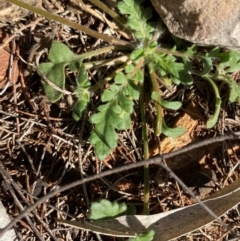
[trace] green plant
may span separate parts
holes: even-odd
[[[76,55],[63,44],[54,41],[49,52],[49,62],[40,64],[38,71],[42,78],[42,82],[47,96],[51,102],[56,102],[65,94],[72,94],[76,100],[73,109],[73,118],[77,121],[81,119],[83,114],[87,109],[92,95],[99,89],[105,89],[101,96],[101,104],[93,110],[94,114],[89,119],[94,127],[90,137],[90,142],[94,145],[97,156],[102,160],[117,146],[118,130],[124,130],[131,127],[131,115],[135,104],[139,101],[143,131],[144,160],[149,157],[145,107],[146,103],[145,86],[148,80],[151,87],[151,98],[154,102],[156,107],[156,114],[155,135],[163,134],[174,137],[181,135],[185,131],[180,127],[172,129],[167,126],[162,113],[164,109],[178,110],[181,106],[181,102],[164,100],[159,90],[158,76],[168,85],[192,85],[194,74],[209,83],[213,90],[215,101],[215,111],[207,123],[208,128],[214,127],[218,119],[221,106],[221,98],[216,81],[221,81],[229,85],[229,102],[240,101],[240,89],[238,85],[231,77],[231,73],[239,70],[240,54],[234,51],[221,52],[220,48],[215,48],[209,52],[205,53],[198,52],[196,46],[192,46],[184,51],[178,51],[174,45],[171,49],[160,48],[154,38],[155,32],[155,26],[162,25],[151,22],[151,9],[142,7],[142,0],[125,0],[119,3],[119,9],[121,13],[128,16],[127,23],[121,20],[117,23],[128,27],[134,36],[133,42],[128,42],[105,36],[81,27],[63,19],[64,23],[109,42],[122,46],[121,48],[113,46],[107,47],[81,55]],[[88,78],[87,70],[91,65],[96,67],[99,63],[84,62],[90,57],[118,49],[130,50],[129,54],[123,53],[129,60],[119,67],[113,64],[116,71],[110,74],[110,78],[102,79],[96,85],[92,86]],[[76,75],[76,82],[70,91],[66,91],[66,67]],[[144,213],[148,213],[148,165],[145,169],[145,190]],[[193,59],[198,59],[202,66],[201,71],[195,71],[192,65]],[[62,22],[60,17],[39,10],[38,13]],[[125,211],[117,206],[117,210],[112,217],[119,214],[118,210]],[[98,215],[96,209],[93,209],[91,216]],[[114,60],[108,60],[108,62],[102,60],[102,64],[108,64]],[[20,3],[16,0],[11,0],[10,2]],[[33,6],[29,10],[37,10]],[[119,16],[111,15],[119,20]],[[109,81],[108,87],[103,86]],[[21,3],[22,7],[27,4]],[[152,232],[147,235],[152,236]]]
[[[160,98],[155,69],[158,68],[158,72],[163,78],[169,74],[172,78],[174,83],[192,84],[191,76],[183,63],[177,62],[175,57],[162,52],[155,52],[158,44],[152,40],[154,28],[152,23],[147,24],[147,20],[151,17],[151,8],[143,9],[140,5],[141,1],[137,2],[131,0],[120,3],[119,8],[122,14],[129,14],[129,19],[127,24],[130,28],[134,26],[134,30],[136,40],[135,49],[128,55],[129,59],[128,64],[123,64],[119,73],[113,73],[114,79],[109,88],[104,91],[101,97],[102,104],[96,109],[99,111],[91,116],[90,121],[95,125],[95,129],[91,132],[90,141],[94,146],[96,154],[102,161],[117,145],[118,136],[116,130],[123,130],[131,127],[131,114],[133,110],[134,100],[138,100],[141,92],[141,87],[144,83],[144,70],[146,63],[152,80],[153,91],[152,98],[156,101],[157,109],[157,127],[156,134],[158,135],[162,133],[173,136],[181,135],[185,131],[181,128],[171,129],[167,127],[161,116],[161,108],[164,107],[176,110],[181,107],[181,102],[169,102]],[[66,65],[72,71],[76,71],[76,85],[72,89],[77,100],[73,110],[73,116],[75,120],[79,120],[89,101],[91,92],[103,86],[106,81],[90,88],[90,83],[87,78],[87,73],[82,60],[90,57],[111,50],[107,48],[81,55],[74,55],[64,44],[53,42],[48,58],[50,62],[39,64],[38,73],[48,79],[53,85],[48,82],[42,81],[44,86],[45,92],[50,101],[55,102],[59,100],[64,92],[59,92],[59,88],[63,90],[65,87],[65,71]],[[59,52],[65,53],[59,57]]]
[[[219,116],[221,105],[221,97],[216,82],[221,81],[225,82],[229,87],[229,101],[240,101],[240,88],[230,75],[233,71],[239,71],[240,67],[239,62],[240,56],[238,52],[233,51],[221,52],[219,48],[215,48],[206,53],[197,52],[197,47],[193,45],[184,51],[178,51],[175,46],[169,49],[159,47],[157,42],[154,38],[156,24],[151,21],[152,12],[150,7],[146,8],[142,7],[143,0],[124,0],[118,4],[120,13],[128,16],[128,20],[124,27],[128,27],[134,35],[134,42],[120,48],[124,49],[123,55],[129,59],[119,67],[114,65],[116,70],[107,77],[95,85],[91,86],[86,69],[91,66],[91,62],[82,62],[90,57],[113,50],[120,49],[116,46],[111,46],[107,47],[81,55],[76,55],[70,51],[63,43],[53,42],[48,56],[49,62],[40,64],[38,72],[43,78],[43,84],[46,94],[50,101],[55,102],[61,98],[65,90],[65,67],[76,74],[76,85],[72,87],[72,93],[76,101],[73,107],[73,118],[77,121],[81,119],[83,113],[87,108],[88,104],[91,100],[91,95],[97,90],[103,87],[108,81],[109,87],[104,90],[101,96],[101,102],[94,114],[89,119],[94,127],[89,138],[95,149],[96,154],[101,161],[117,146],[118,136],[117,132],[131,127],[131,116],[136,101],[139,100],[140,111],[142,120],[144,159],[149,159],[147,126],[145,114],[146,99],[144,86],[149,78],[151,87],[151,99],[155,102],[156,112],[155,134],[158,135],[162,134],[173,137],[184,134],[184,129],[180,127],[174,128],[169,128],[164,121],[163,109],[178,110],[181,106],[181,102],[175,101],[164,100],[161,95],[160,91],[158,77],[167,85],[193,85],[193,75],[198,76],[209,83],[213,90],[215,101],[215,109],[213,114],[207,123],[207,128],[212,128],[216,123]],[[148,213],[148,168],[146,165],[145,170],[145,190],[144,213]],[[193,59],[198,59],[202,66],[200,71],[193,70]],[[133,46],[130,53],[126,54],[126,48],[129,53],[129,46]],[[109,60],[101,64],[107,64],[114,61]],[[161,27],[161,22],[156,25]],[[64,53],[59,56],[59,52]]]
[[[56,219],[56,221],[62,223],[78,228],[88,230],[105,235],[108,235],[118,237],[118,240],[123,240],[122,237],[130,237],[129,241],[152,241],[155,234],[155,230],[145,230],[149,228],[143,228],[147,226],[149,222],[142,225],[141,228],[137,228],[138,224],[136,223],[134,228],[134,222],[126,223],[126,218],[135,219],[136,215],[135,216],[136,211],[134,206],[128,206],[124,203],[111,202],[105,199],[102,199],[98,202],[92,202],[90,208],[90,213],[88,216],[89,221],[75,221],[60,219]]]
[[[89,216],[87,217],[91,220],[106,220],[125,215],[134,215],[135,213],[135,209],[132,205],[128,207],[125,203],[120,204],[116,202],[110,202],[109,200],[103,199],[98,202],[95,202],[91,203],[90,212]],[[145,233],[129,239],[129,241],[152,241],[155,233],[153,230],[151,230]]]
[[[215,48],[207,54],[198,53],[196,46],[192,46],[184,52],[175,51],[175,47],[171,50],[159,48],[157,42],[153,40],[154,28],[154,23],[150,22],[151,14],[151,8],[145,8],[141,7],[142,0],[123,0],[118,6],[121,13],[128,15],[128,20],[127,25],[133,32],[136,40],[135,49],[128,55],[130,64],[122,66],[122,70],[116,74],[113,82],[108,89],[105,90],[101,97],[102,104],[97,109],[97,113],[93,114],[89,120],[95,125],[95,129],[91,132],[90,141],[94,146],[96,154],[102,161],[117,145],[118,136],[116,130],[123,130],[131,127],[131,114],[133,110],[134,100],[137,100],[141,94],[141,86],[143,86],[145,81],[144,74],[147,70],[151,79],[152,91],[151,98],[156,102],[156,124],[155,131],[156,135],[163,134],[174,137],[181,135],[185,131],[181,128],[172,129],[166,126],[162,114],[162,108],[176,110],[181,107],[181,102],[163,100],[159,92],[159,84],[156,77],[159,76],[169,85],[169,79],[175,84],[192,85],[192,74],[197,75],[208,81],[214,90],[215,98],[215,111],[212,117],[207,124],[208,129],[215,125],[219,115],[221,103],[221,99],[215,81],[220,80],[226,82],[230,88],[229,100],[232,102],[236,100],[239,101],[239,87],[232,79],[229,73],[234,72],[239,70],[239,55],[236,51],[220,52],[220,48]],[[81,61],[92,56],[109,51],[109,48],[104,48],[100,50],[81,55],[75,55],[64,45],[60,43],[54,42],[50,50],[48,58],[51,62],[40,64],[39,69],[39,73],[47,77],[50,81],[61,89],[65,89],[65,68],[67,65],[69,69],[76,72],[76,86],[72,88],[77,100],[73,108],[73,117],[76,121],[80,119],[90,100],[90,93],[106,83],[105,81],[97,86],[91,88],[88,78],[85,65]],[[50,101],[55,102],[61,98],[62,93],[54,87],[43,81],[46,94]],[[203,66],[202,70],[198,72],[192,70],[192,64],[191,60],[196,58],[201,59]],[[216,66],[218,70],[212,73],[213,65],[212,60],[218,58],[221,62]],[[59,52],[65,53],[59,57]]]
[[[115,65],[115,71],[110,74],[110,77],[99,81],[96,85],[92,86],[88,78],[87,69],[92,64],[89,62],[84,62],[87,58],[112,50],[119,49],[119,47],[107,47],[81,55],[76,55],[70,51],[63,43],[53,42],[48,56],[49,62],[40,64],[38,72],[43,78],[43,84],[47,97],[53,102],[58,101],[62,96],[65,90],[65,67],[76,74],[76,83],[71,92],[76,100],[73,110],[73,117],[76,121],[80,120],[90,101],[92,95],[96,90],[105,89],[101,95],[101,102],[100,104],[89,119],[94,127],[89,138],[90,141],[94,146],[96,154],[101,161],[109,155],[112,150],[116,148],[118,140],[118,131],[124,130],[131,127],[131,117],[136,101],[139,100],[139,107],[141,115],[144,159],[149,159],[148,140],[148,134],[145,109],[146,104],[148,100],[145,95],[145,86],[148,82],[151,86],[151,99],[155,103],[156,113],[155,133],[158,137],[161,133],[167,136],[176,137],[185,133],[182,127],[171,128],[167,126],[162,113],[164,109],[177,110],[182,106],[181,102],[177,101],[170,101],[162,98],[160,90],[159,76],[166,86],[177,85],[187,85],[189,86],[193,84],[193,76],[199,76],[202,80],[206,80],[213,89],[215,104],[215,108],[211,118],[207,122],[207,127],[212,128],[216,123],[220,114],[221,104],[221,98],[217,84],[217,81],[224,81],[229,87],[229,101],[236,101],[240,102],[240,88],[232,78],[231,73],[240,70],[239,64],[240,54],[234,51],[228,51],[222,52],[219,48],[215,48],[206,53],[198,52],[196,46],[192,46],[183,51],[178,51],[175,46],[169,49],[159,47],[157,42],[154,38],[156,24],[151,21],[152,13],[150,8],[144,8],[142,5],[143,0],[124,0],[118,4],[120,13],[128,16],[128,20],[124,27],[128,27],[134,35],[134,42],[120,48],[125,49],[122,55],[127,57],[128,61],[122,64],[120,67]],[[144,208],[143,213],[148,214],[149,187],[148,166],[146,165],[144,169]],[[194,70],[193,60],[197,60],[201,65],[201,70]],[[108,82],[108,88],[104,89],[104,85]],[[161,27],[161,22],[156,25]],[[64,53],[60,57],[59,52]],[[129,51],[129,46],[133,47]],[[106,61],[101,64],[107,64]]]

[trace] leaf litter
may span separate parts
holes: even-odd
[[[92,126],[78,125],[72,120],[67,99],[60,100],[66,104],[64,108],[56,104],[52,104],[46,99],[38,76],[32,71],[31,75],[24,77],[20,74],[15,91],[11,88],[6,89],[4,94],[0,96],[0,110],[1,120],[0,133],[1,137],[0,146],[1,150],[0,159],[4,166],[1,170],[1,174],[6,173],[11,177],[13,186],[18,194],[16,198],[9,191],[7,184],[1,186],[1,200],[12,218],[20,213],[21,209],[18,205],[18,201],[26,206],[45,193],[55,188],[80,178],[86,175],[91,175],[107,169],[137,161],[142,157],[141,146],[141,132],[137,109],[134,113],[134,122],[130,131],[122,131],[115,151],[108,157],[106,162],[99,162],[87,140]],[[60,231],[58,224],[54,221],[54,217],[64,215],[54,209],[54,207],[79,217],[86,217],[89,205],[88,200],[94,201],[104,197],[110,200],[119,200],[136,206],[137,211],[141,210],[143,196],[142,169],[131,172],[121,173],[86,185],[87,197],[82,187],[65,192],[48,201],[34,211],[33,225],[24,219],[18,225],[22,237],[33,239],[43,237],[45,241],[49,236],[54,240],[64,240],[69,234],[73,239],[81,235],[82,239],[91,240],[98,240],[94,234],[88,234],[81,231],[74,232],[69,228]],[[212,102],[208,87],[204,93],[195,86],[191,89],[186,89],[185,96],[194,93],[199,107],[199,113],[194,113],[194,118],[190,117],[184,109],[175,113],[170,111],[165,113],[168,118],[168,122],[182,125],[187,124],[187,133],[181,138],[168,140],[168,144],[163,145],[168,139],[160,140],[161,153],[168,152],[176,147],[180,148],[196,139],[201,140],[214,136],[228,130],[239,130],[240,107],[236,104],[225,104],[218,124],[215,128],[210,130],[206,129],[204,123],[213,107],[206,111],[205,106]],[[187,173],[191,174],[186,181],[193,185],[194,181],[191,177],[204,170],[211,170],[216,179],[211,190],[212,193],[222,188],[229,183],[239,178],[239,168],[238,164],[239,148],[238,142],[232,141],[204,149],[197,153],[187,153],[186,155],[177,157],[178,161],[174,160],[165,160],[172,164],[172,169],[183,176]],[[163,186],[159,187],[155,182],[156,168],[151,169],[151,213],[156,213],[181,207],[192,203],[190,197],[178,187],[172,178],[163,173]],[[75,30],[61,26],[57,33],[56,38],[64,41],[76,53],[82,53],[102,46],[103,43]],[[25,37],[52,31],[48,20],[44,19],[30,29],[25,29],[22,34],[16,38],[16,44],[20,46],[20,56],[27,61],[29,50],[35,44],[34,39]],[[83,25],[100,30],[105,28],[109,29],[108,25],[92,17],[89,13],[68,5],[63,1],[58,1],[64,9],[61,14],[76,22],[79,14]],[[224,231],[216,222],[178,240],[226,240],[230,239],[228,232]],[[233,229],[239,232],[239,208],[235,208],[227,215],[223,217],[224,221],[233,225]],[[92,81],[97,81],[101,75],[106,74],[106,69],[91,70]],[[12,28],[19,28],[24,24],[33,22],[37,16],[29,15]],[[146,110],[150,122],[154,120],[154,116],[150,103]],[[153,150],[158,144],[158,139],[150,138]],[[45,58],[37,52],[32,64],[37,64],[38,58]],[[99,94],[93,97],[95,102],[99,102]],[[188,111],[189,96],[184,106]],[[24,69],[18,60],[22,74]],[[69,75],[69,82],[73,81],[73,76]],[[110,56],[104,55],[99,57],[103,59]],[[26,199],[22,199],[21,195],[25,195]],[[59,11],[53,6],[54,11]],[[177,118],[181,120],[179,124]]]

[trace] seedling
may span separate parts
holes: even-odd
[[[106,227],[99,227],[95,223],[90,221],[99,221],[103,220],[103,222],[108,220],[112,220],[115,218],[126,215],[135,215],[135,209],[132,205],[128,207],[125,203],[120,204],[116,202],[111,202],[105,199],[103,199],[98,202],[94,202],[91,204],[90,211],[88,218],[90,222],[86,221],[82,222],[65,220],[61,219],[57,219],[58,222],[66,224],[73,227],[87,230],[91,230],[97,233],[113,236],[119,237],[119,241],[121,237],[131,237],[128,241],[152,241],[154,237],[155,232],[153,230],[145,231],[143,227],[141,231],[137,232],[133,230],[132,231],[130,226],[128,231],[124,230],[114,230],[114,227],[108,223],[106,223]]]
[[[151,22],[152,13],[150,7],[146,8],[142,7],[143,0],[124,0],[117,5],[121,14],[127,15],[128,19],[127,24],[124,23],[124,28],[127,26],[134,36],[134,41],[130,43],[113,41],[107,38],[105,40],[116,43],[121,43],[122,47],[125,51],[122,56],[128,59],[123,61],[121,66],[115,66],[115,70],[109,76],[92,86],[89,80],[87,70],[92,62],[84,62],[90,57],[118,49],[120,48],[113,46],[107,47],[81,55],[76,55],[62,43],[54,41],[50,49],[48,58],[49,62],[40,64],[38,73],[44,77],[42,81],[46,95],[51,102],[57,102],[63,95],[66,87],[65,74],[67,68],[76,75],[76,84],[72,88],[71,94],[75,97],[76,101],[72,111],[73,118],[78,122],[82,117],[84,112],[88,110],[88,105],[96,90],[100,89],[104,89],[101,98],[101,102],[89,120],[94,126],[89,139],[94,146],[96,154],[101,161],[108,156],[112,150],[116,148],[118,140],[118,131],[125,130],[131,127],[131,116],[135,103],[139,100],[143,131],[144,160],[149,158],[148,143],[145,112],[145,93],[144,84],[150,79],[151,89],[151,98],[154,102],[156,107],[156,114],[155,133],[158,137],[161,134],[174,137],[184,134],[184,129],[180,127],[174,128],[168,127],[162,114],[164,109],[178,110],[181,106],[181,102],[177,101],[171,101],[163,99],[159,89],[158,76],[167,86],[177,85],[181,86],[185,85],[189,86],[193,84],[193,76],[196,75],[209,83],[213,90],[214,95],[215,107],[213,115],[207,122],[207,127],[210,128],[214,127],[218,120],[221,107],[221,98],[217,84],[218,80],[226,83],[229,87],[229,102],[240,101],[240,86],[231,78],[231,73],[240,70],[240,54],[233,50],[222,52],[220,48],[214,48],[210,52],[204,53],[198,52],[196,46],[191,46],[184,51],[180,51],[174,46],[170,49],[159,47],[159,43],[154,38],[156,26],[161,26],[161,23],[155,23]],[[145,189],[144,214],[148,213],[148,168],[146,165],[145,180]],[[195,72],[192,66],[192,60],[199,59],[202,65],[201,71]],[[52,85],[45,81],[44,78],[48,79]],[[108,88],[104,87],[108,81]],[[112,58],[108,62],[113,62]],[[123,23],[121,20],[118,24]]]
[[[219,48],[215,48],[207,53],[197,52],[197,46],[192,46],[184,51],[177,51],[175,45],[170,49],[165,49],[158,46],[158,42],[154,40],[155,26],[161,26],[161,23],[155,23],[151,22],[152,13],[150,7],[146,8],[142,8],[142,0],[124,0],[118,4],[119,12],[128,16],[128,21],[124,27],[128,26],[134,35],[135,42],[130,44],[135,47],[127,54],[123,52],[123,56],[127,57],[128,61],[124,63],[120,67],[116,66],[116,70],[107,78],[101,81],[94,86],[91,86],[86,69],[90,62],[82,62],[88,58],[114,49],[114,47],[107,47],[81,55],[76,55],[63,44],[58,42],[53,42],[48,58],[49,62],[40,64],[38,72],[46,77],[48,80],[61,89],[65,89],[65,68],[68,67],[68,69],[76,74],[76,85],[72,87],[72,94],[75,95],[76,102],[73,107],[72,116],[76,121],[80,120],[90,101],[92,96],[97,89],[103,88],[108,81],[109,87],[103,91],[101,98],[101,102],[94,114],[89,119],[94,127],[89,138],[90,142],[94,146],[96,154],[101,161],[108,156],[112,150],[116,148],[118,140],[118,131],[131,128],[131,116],[136,101],[139,100],[143,131],[144,160],[149,158],[148,143],[148,135],[146,126],[145,109],[145,92],[144,85],[149,77],[152,88],[151,98],[155,102],[156,108],[156,114],[155,133],[158,137],[161,133],[167,136],[176,137],[182,135],[185,130],[181,127],[171,128],[167,126],[162,113],[164,109],[178,110],[181,106],[181,102],[175,101],[164,100],[161,95],[159,86],[158,77],[165,81],[165,85],[193,85],[193,75],[196,75],[207,81],[213,89],[215,104],[215,109],[213,115],[207,122],[207,128],[212,128],[218,120],[221,106],[221,99],[216,81],[223,81],[229,85],[229,101],[240,101],[240,88],[236,82],[231,78],[231,73],[240,69],[239,61],[240,57],[239,53],[234,51],[221,52]],[[57,102],[64,94],[44,81],[42,81],[47,96],[51,102]],[[144,213],[148,213],[148,168],[146,165],[145,172],[145,190]],[[192,64],[192,60],[197,58],[202,62],[202,70],[197,72],[193,70]]]
[[[120,45],[124,48],[132,48],[132,52],[126,55],[129,60],[127,63],[132,65],[121,66],[121,72],[116,65],[116,73],[110,74],[114,79],[113,86],[104,92],[102,96],[103,105],[98,106],[99,113],[93,115],[89,120],[96,126],[91,135],[90,140],[95,147],[95,151],[99,159],[103,159],[117,146],[117,134],[115,130],[122,130],[130,127],[130,115],[133,109],[133,100],[138,99],[141,95],[141,88],[146,80],[144,73],[148,72],[151,80],[152,88],[152,98],[156,104],[156,135],[164,134],[170,136],[178,136],[183,133],[183,129],[179,128],[171,129],[167,127],[164,121],[161,110],[165,108],[176,110],[181,107],[181,102],[170,102],[162,99],[159,90],[158,76],[165,81],[167,85],[175,84],[192,85],[192,74],[197,75],[208,81],[213,88],[215,96],[215,111],[212,117],[207,123],[207,127],[211,128],[215,125],[219,115],[221,101],[215,81],[220,80],[226,82],[229,86],[229,101],[239,101],[239,86],[234,82],[229,73],[239,71],[239,53],[235,51],[220,52],[220,48],[215,48],[211,51],[205,54],[197,52],[197,46],[192,46],[185,51],[178,52],[175,47],[171,49],[160,48],[153,37],[156,26],[161,26],[161,23],[154,23],[150,21],[152,15],[150,7],[146,8],[141,7],[142,0],[126,0],[118,4],[119,11],[123,14],[128,15],[128,19],[127,23],[115,13],[107,8],[99,6],[104,9],[121,24],[126,28],[126,25],[134,35],[135,41],[130,43],[119,40],[104,38],[107,36],[99,36],[96,32],[85,29],[66,20],[16,0],[9,1],[20,5],[38,13],[84,31],[93,36],[100,37],[107,41]],[[112,46],[78,56],[73,53],[63,44],[54,42],[49,53],[49,58],[50,62],[41,64],[38,72],[52,82],[53,86],[43,82],[44,87],[46,94],[50,101],[55,102],[59,100],[64,92],[58,90],[64,90],[65,86],[65,66],[76,73],[76,86],[73,86],[72,93],[76,96],[77,100],[73,109],[73,116],[75,120],[79,120],[90,99],[90,94],[110,80],[102,81],[95,86],[90,86],[86,70],[88,63],[82,63],[83,60],[101,53],[108,52],[117,48]],[[203,67],[201,72],[195,72],[192,68],[192,60],[196,58],[201,59]],[[107,117],[106,125],[100,125],[100,119]],[[219,64],[212,64],[213,59],[219,59]],[[109,95],[116,96],[113,101],[109,99]],[[112,121],[112,115],[117,118],[116,123]],[[122,125],[118,123],[123,120]],[[60,87],[58,89],[53,87],[54,86]],[[119,100],[124,96],[123,101]],[[213,66],[215,69],[213,74]]]

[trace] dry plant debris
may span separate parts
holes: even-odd
[[[22,210],[36,199],[60,186],[80,178],[141,159],[140,124],[136,113],[132,131],[122,132],[118,147],[106,161],[100,163],[95,156],[91,146],[86,140],[91,130],[91,126],[87,126],[73,121],[70,113],[71,103],[63,99],[61,105],[52,104],[46,99],[39,78],[33,68],[43,59],[48,48],[48,44],[36,48],[37,44],[36,36],[44,37],[52,33],[52,39],[62,41],[76,53],[83,53],[97,48],[106,44],[75,30],[58,24],[52,31],[54,25],[51,21],[29,13],[19,21],[7,25],[10,29],[4,27],[1,31],[6,31],[13,37],[17,47],[12,52],[0,51],[1,61],[0,70],[7,72],[9,68],[9,53],[19,65],[11,69],[11,75],[18,75],[14,82],[1,92],[0,99],[0,179],[2,184],[0,188],[0,199],[6,208],[9,215],[13,218]],[[138,169],[133,172],[120,173],[62,193],[38,207],[28,218],[21,220],[15,228],[18,234],[19,240],[99,240],[95,235],[65,227],[55,222],[54,217],[63,217],[71,214],[78,218],[85,217],[88,211],[89,203],[104,197],[113,200],[120,200],[138,207],[142,206],[143,193],[142,180],[142,170]],[[188,153],[173,160],[169,160],[170,165],[180,176],[187,173],[186,181],[196,189],[197,185],[191,178],[201,171],[210,170],[214,179],[214,184],[209,192],[213,192],[239,178],[239,142],[228,142],[202,150],[198,153]],[[182,125],[187,125],[188,130],[184,136],[174,141],[173,145],[166,139],[161,141],[161,152],[167,152],[191,142],[195,138],[202,140],[230,130],[239,130],[240,107],[234,104],[226,105],[218,125],[215,129],[207,130],[201,122],[207,116],[204,107],[207,102],[211,102],[211,98],[195,87],[192,91],[198,95],[199,112],[197,120],[190,117],[187,112],[178,118]],[[114,36],[121,36],[112,27],[114,23],[88,2],[85,6],[94,11],[96,16],[80,8],[70,1],[53,1],[45,2],[44,6],[72,21],[79,22],[83,25]],[[151,174],[151,212],[155,213],[172,209],[193,203],[190,197],[169,177],[164,176],[164,181],[167,185],[160,187],[154,182],[155,170]],[[177,240],[223,240],[230,240],[231,236],[216,223],[214,223]],[[223,218],[226,223],[231,224],[236,233],[240,233],[240,222],[239,207],[236,207]],[[107,69],[89,70],[92,79],[96,81],[107,73]],[[177,122],[176,118],[170,113],[165,113],[169,115],[169,122]],[[147,110],[150,118],[154,118],[150,106]],[[103,59],[109,56],[103,55],[98,58]],[[6,85],[5,79],[0,88]],[[98,101],[99,95],[94,98]],[[0,77],[7,75],[1,73]],[[103,240],[111,240],[109,237]],[[7,81],[11,80],[8,75]],[[196,190],[201,193],[204,191]]]
[[[7,76],[9,64],[10,58],[10,51],[9,46],[6,48],[4,48],[0,49],[1,62],[0,77],[0,89],[3,89],[7,81]],[[6,38],[6,32],[5,34],[3,30],[1,30],[1,42],[2,44],[5,36]]]
[[[0,3],[0,21],[4,22],[1,24],[3,25],[7,23],[5,22],[13,22],[11,23],[18,21],[22,18],[26,16],[29,12],[28,10],[22,8],[10,3],[5,0],[1,0]],[[25,0],[25,2],[33,6],[41,6],[41,0]]]

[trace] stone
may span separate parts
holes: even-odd
[[[238,0],[151,0],[152,3],[171,33],[176,36],[201,46],[217,46],[238,49],[240,49],[240,5]]]

